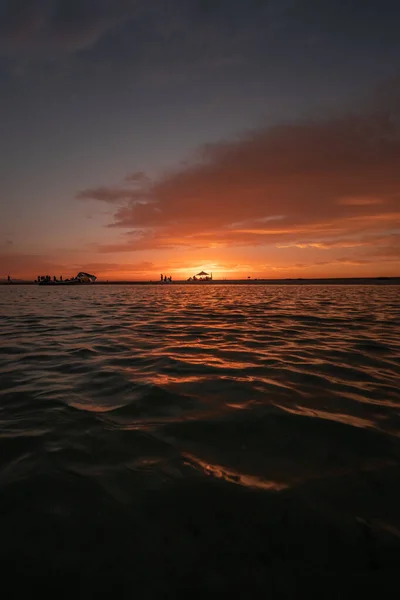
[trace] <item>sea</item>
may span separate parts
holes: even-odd
[[[258,598],[350,598],[369,592],[388,598],[398,587],[400,551],[400,287],[395,285],[171,285],[13,286],[0,286],[0,558],[3,598],[28,598],[49,593],[54,598],[203,598],[207,595]]]

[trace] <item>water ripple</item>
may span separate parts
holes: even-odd
[[[63,572],[84,564],[87,590],[94,570],[105,586],[102,567],[133,586],[144,576],[151,597],[156,597],[155,582],[144,574],[154,560],[165,580],[178,576],[168,557],[178,555],[190,571],[196,571],[196,556],[210,552],[215,562],[235,543],[239,554],[230,557],[237,573],[250,561],[255,582],[263,569],[284,573],[289,560],[295,581],[300,572],[313,572],[313,582],[333,571],[348,573],[351,560],[367,578],[369,560],[390,570],[400,556],[399,535],[400,410],[400,324],[399,291],[397,286],[92,286],[79,289],[11,286],[0,287],[0,504],[2,535],[7,541],[4,557],[11,569],[40,569],[40,558],[61,569],[51,550],[58,534],[64,539]],[[96,544],[101,521],[105,545],[117,547],[115,563]],[[303,539],[298,572],[290,551]],[[364,532],[374,538],[374,551],[366,546]]]

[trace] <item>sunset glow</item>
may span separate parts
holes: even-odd
[[[214,279],[400,276],[400,157],[398,53],[393,55],[397,34],[381,13],[373,18],[376,35],[384,34],[386,42],[377,49],[371,44],[370,17],[343,7],[337,13],[305,3],[302,14],[291,1],[279,9],[278,3],[252,3],[245,12],[240,2],[226,4],[226,20],[219,20],[217,8],[208,11],[175,0],[168,11],[163,3],[131,2],[105,3],[101,15],[84,3],[65,21],[39,1],[26,17],[9,7],[3,10],[1,27],[9,27],[0,47],[2,72],[0,109],[7,124],[0,141],[4,155],[0,237],[0,277],[35,279],[40,274],[71,276],[80,270],[96,273],[98,280],[157,280],[162,273],[184,280],[201,270],[213,273]],[[351,36],[345,23],[354,16]],[[330,61],[328,79],[323,64]],[[274,27],[285,33],[276,37]]]
[[[45,591],[53,598],[135,598],[144,599],[229,597],[281,599],[391,597],[398,581],[400,558],[400,384],[400,1],[387,0],[0,0],[0,524],[3,597],[28,598]]]

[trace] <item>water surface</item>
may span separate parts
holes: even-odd
[[[400,558],[399,417],[400,389],[400,289],[396,286],[184,286],[97,286],[62,288],[27,286],[0,287],[0,494],[1,558],[15,587],[29,583],[30,589],[50,588],[59,596],[92,597],[108,591],[117,597],[172,598],[179,592],[192,595],[214,592],[268,593],[270,597],[298,597],[313,590],[322,597],[346,597],[375,586],[381,593],[393,583]]]

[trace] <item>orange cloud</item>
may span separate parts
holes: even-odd
[[[250,133],[235,140],[206,145],[199,150],[192,162],[150,183],[147,178],[141,187],[130,190],[123,188],[93,188],[79,192],[78,198],[90,198],[117,204],[111,227],[133,230],[120,244],[100,245],[99,250],[105,252],[159,249],[185,246],[202,248],[216,245],[229,246],[298,245],[302,243],[313,248],[353,247],[362,246],[365,242],[355,239],[345,242],[340,237],[391,232],[400,226],[400,127],[390,113],[376,112],[365,116],[348,116],[332,120],[279,126]],[[136,181],[142,180],[140,174],[132,178]]]
[[[347,205],[360,206],[374,204],[381,204],[384,202],[382,198],[366,197],[357,197],[352,196],[348,197],[342,197],[337,200],[338,204]]]
[[[290,248],[294,247],[303,249],[308,248],[315,248],[329,250],[333,248],[351,248],[384,246],[393,244],[393,246],[400,248],[400,234],[387,234],[389,235],[373,236],[366,236],[354,239],[349,238],[347,239],[339,239],[324,241],[308,241],[296,242],[285,244],[276,244],[280,248]]]

